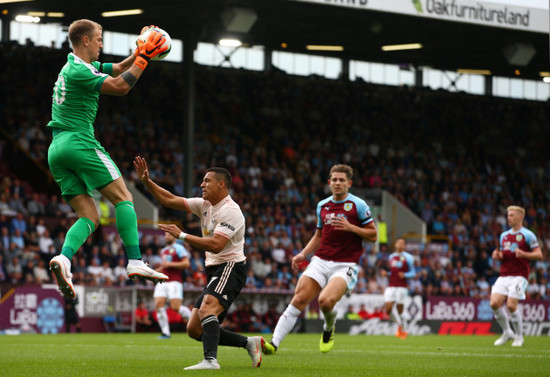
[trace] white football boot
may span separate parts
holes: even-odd
[[[514,333],[510,330],[506,331],[504,331],[501,337],[497,339],[494,343],[494,346],[501,346],[505,344],[514,338]]]
[[[257,336],[253,337],[248,337],[248,341],[246,347],[248,353],[252,360],[252,367],[260,367],[262,360],[262,348],[265,342],[264,338]]]
[[[220,367],[216,359],[203,359],[200,363],[184,368],[184,370],[196,370],[215,369],[220,369]]]
[[[130,260],[127,266],[127,273],[129,278],[143,278],[151,281],[155,283],[159,282],[163,282],[167,280],[168,276],[162,273],[156,271],[152,269],[145,263],[141,260]]]
[[[59,289],[64,296],[70,299],[74,299],[76,295],[72,281],[72,275],[70,271],[70,262],[67,257],[61,255],[57,255],[50,260],[49,265],[50,269],[54,274]]]
[[[522,335],[516,335],[512,344],[513,347],[522,347],[523,345],[524,339]]]

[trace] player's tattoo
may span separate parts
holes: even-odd
[[[137,79],[131,72],[127,71],[126,71],[122,73],[121,76],[130,87],[131,89],[136,84],[137,80]]]

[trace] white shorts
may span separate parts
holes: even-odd
[[[303,274],[315,280],[319,284],[322,290],[326,286],[329,281],[335,277],[342,277],[346,282],[348,291],[352,291],[357,282],[358,270],[358,266],[356,263],[346,262],[336,262],[324,260],[318,257],[314,256],[309,264]]]
[[[158,283],[155,286],[154,293],[153,297],[155,298],[159,297],[160,298],[167,298],[168,300],[177,299],[183,300],[183,286],[181,282],[175,281],[168,281],[170,282]]]
[[[408,296],[408,289],[405,287],[388,287],[385,289],[384,296],[384,302],[393,302],[399,304],[404,304]]]
[[[503,277],[498,277],[491,289],[491,294],[499,294],[521,300],[525,299],[526,297],[525,293],[528,283],[527,279],[522,276],[507,276]]]

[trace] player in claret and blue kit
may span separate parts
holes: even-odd
[[[492,256],[494,260],[501,260],[500,276],[495,282],[491,291],[490,303],[497,321],[503,330],[502,336],[494,342],[494,346],[501,346],[513,339],[512,346],[520,348],[523,344],[522,313],[517,303],[526,298],[525,291],[527,287],[530,269],[530,261],[543,259],[542,252],[534,233],[523,227],[525,212],[524,208],[517,206],[508,206],[507,211],[507,220],[511,228],[500,235],[500,247],[494,250]],[[505,301],[510,315],[510,319],[503,305]]]
[[[300,313],[306,308],[313,299],[319,295],[319,305],[324,317],[323,334],[320,341],[320,352],[328,352],[333,348],[336,313],[334,307],[347,291],[352,291],[356,283],[359,268],[358,261],[363,252],[362,240],[373,242],[377,240],[377,231],[368,206],[365,201],[350,193],[349,189],[352,184],[353,170],[349,165],[340,164],[331,167],[328,183],[333,195],[319,202],[316,209],[317,219],[317,230],[304,249],[292,259],[292,267],[297,269],[300,263],[307,260],[308,255],[314,254],[310,263],[299,279],[294,295],[290,303],[279,319],[270,342],[264,343],[262,347],[264,354],[274,354],[282,341],[294,326]]]
[[[154,296],[157,319],[161,332],[159,339],[169,339],[171,335],[166,305],[168,299],[170,308],[175,312],[180,314],[184,320],[190,320],[191,312],[186,306],[182,304],[183,298],[183,284],[182,271],[190,266],[190,262],[191,256],[188,250],[181,244],[169,233],[165,233],[166,246],[161,249],[160,254],[162,261],[156,271],[164,273],[169,278],[166,282],[156,284],[153,296]]]
[[[402,316],[405,302],[408,295],[408,286],[407,279],[413,278],[415,275],[414,260],[412,255],[405,251],[406,242],[404,238],[398,238],[395,243],[395,251],[388,257],[389,275],[389,282],[388,286],[385,290],[384,295],[385,309],[390,319],[398,325],[396,334],[396,338],[407,339],[407,325],[405,320]],[[392,310],[395,303],[396,311]]]

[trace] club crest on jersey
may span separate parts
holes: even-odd
[[[343,208],[344,208],[345,211],[350,211],[353,207],[353,203],[346,203]]]
[[[523,238],[521,234],[517,234],[519,235],[516,235],[516,241],[520,242],[522,239]]]

